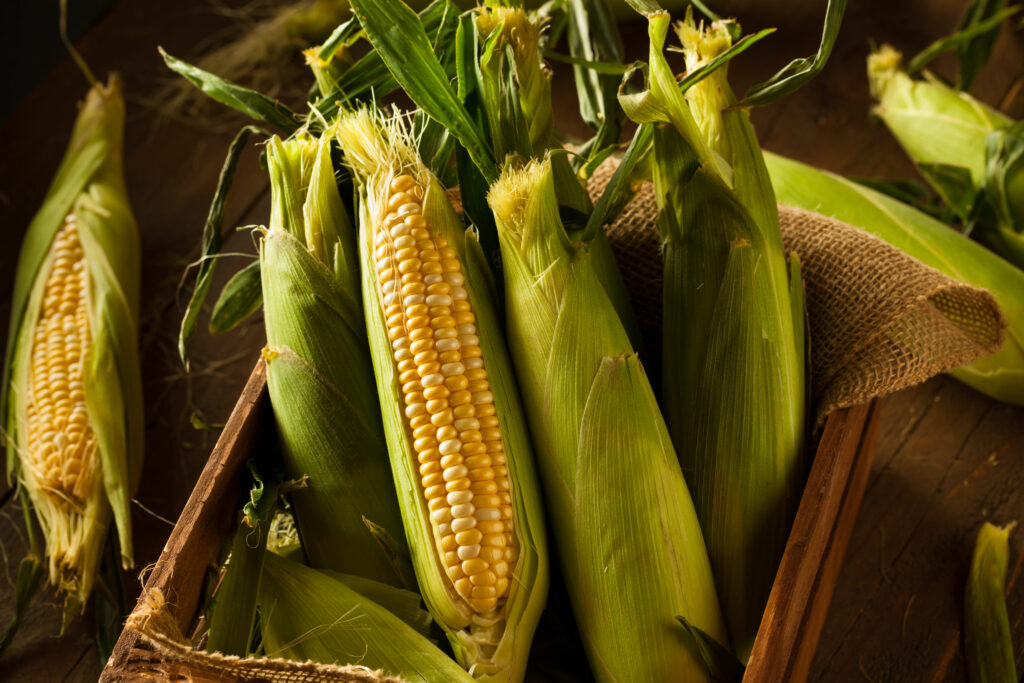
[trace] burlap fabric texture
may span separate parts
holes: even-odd
[[[993,296],[987,291],[956,281],[925,265],[879,239],[849,225],[815,213],[779,205],[779,214],[784,249],[799,254],[805,287],[810,334],[812,398],[816,422],[821,423],[832,410],[859,404],[919,383],[933,376],[1000,350],[1007,324]],[[662,314],[662,281],[661,244],[656,225],[657,206],[653,186],[646,182],[607,230],[649,353],[649,374],[658,373]],[[590,185],[591,194],[597,196],[613,174],[615,166],[608,163],[599,168]]]
[[[812,391],[818,423],[834,409],[862,403],[909,386],[1000,349],[1006,324],[995,299],[986,291],[954,281],[874,237],[845,224],[813,213],[779,206],[784,248],[799,254],[804,279],[811,341]],[[153,592],[132,614],[125,627],[138,632],[144,649],[137,648],[114,680],[260,681],[303,683],[310,681],[335,681],[341,683],[396,683],[402,680],[360,667],[302,663],[270,658],[244,659],[191,649],[158,592]],[[655,222],[657,210],[653,187],[646,183],[607,230],[645,340],[649,373],[654,376],[660,355],[662,281],[661,246]],[[614,171],[614,164],[604,164],[592,178],[589,189],[596,199]],[[458,205],[458,194],[451,193],[453,204]]]

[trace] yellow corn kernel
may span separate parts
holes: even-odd
[[[516,546],[512,528],[511,496],[499,497],[494,493],[510,491],[510,483],[504,462],[502,435],[497,423],[485,365],[461,266],[454,250],[441,235],[432,233],[422,213],[423,189],[413,176],[402,174],[390,181],[390,195],[381,203],[387,213],[377,222],[374,237],[377,281],[393,355],[400,378],[407,425],[420,466],[422,494],[429,504],[431,524],[438,554],[457,594],[479,614],[494,612],[508,592],[508,563],[515,560]],[[397,279],[405,283],[400,292],[387,285]]]

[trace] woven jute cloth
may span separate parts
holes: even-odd
[[[953,280],[870,235],[845,224],[813,213],[779,206],[784,248],[799,255],[805,286],[810,333],[812,396],[818,423],[834,409],[862,403],[912,385],[1000,349],[1007,324],[994,298],[986,291]],[[337,681],[343,683],[393,683],[402,680],[357,666],[339,666],[265,658],[245,659],[192,649],[158,591],[151,591],[127,622],[126,628],[140,633],[140,642],[114,680],[253,681],[300,683],[311,681]],[[614,222],[606,228],[644,338],[648,366],[656,366],[660,355],[662,307],[662,275],[661,246],[656,226],[657,205],[652,186],[645,184]],[[616,168],[606,162],[592,178],[588,189],[596,199]],[[458,205],[458,193],[451,193],[452,203]]]
[[[130,653],[126,663],[115,672],[104,671],[104,681],[186,681],[198,683],[236,681],[263,681],[277,683],[307,683],[326,681],[338,683],[406,683],[403,679],[364,667],[348,665],[344,666],[270,658],[243,658],[198,650],[191,647],[179,628],[177,620],[171,613],[160,590],[149,591],[127,620],[125,628],[140,634],[139,645]]]
[[[957,281],[925,265],[866,232],[815,213],[779,205],[779,215],[784,250],[798,253],[804,282],[810,334],[811,386],[816,423],[835,409],[860,404],[918,383],[1000,350],[1007,323],[994,297],[987,291]],[[657,205],[653,185],[645,182],[607,231],[652,361],[655,365],[660,355],[662,308],[662,275],[661,244],[656,225]],[[590,183],[590,193],[597,197],[615,170],[613,163],[600,166]]]

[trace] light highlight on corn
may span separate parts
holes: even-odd
[[[385,205],[387,213],[374,232],[376,274],[387,327],[418,463],[422,492],[430,510],[430,518],[440,556],[457,593],[477,612],[488,614],[507,593],[509,568],[516,558],[511,490],[504,446],[472,310],[458,257],[442,235],[432,235],[422,214],[423,187],[409,174],[393,178]]]

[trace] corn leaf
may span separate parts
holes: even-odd
[[[497,170],[489,146],[452,89],[444,69],[434,52],[434,47],[415,13],[399,0],[353,0],[352,6],[369,39],[397,81],[415,103],[433,117],[444,124],[466,150],[473,163],[480,168],[486,179],[491,180],[497,178]]]
[[[279,128],[290,135],[300,127],[302,118],[282,103],[259,93],[226,80],[172,56],[158,46],[158,50],[168,67],[185,78],[211,98],[256,120]]]
[[[933,42],[909,61],[906,68],[907,72],[912,75],[918,72],[939,56],[951,50],[957,50],[959,64],[957,90],[969,90],[973,81],[991,53],[999,27],[1003,21],[1018,11],[1020,7],[1002,8],[1005,0],[975,0],[969,7],[958,30],[953,34]]]
[[[474,679],[422,635],[386,609],[331,576],[268,553],[261,590],[261,629],[266,655],[302,661],[310,660],[332,664],[356,664],[401,677],[411,683],[431,683],[438,681],[473,683]]]
[[[922,163],[917,166],[922,174],[953,213],[965,226],[970,224],[975,210],[978,192],[972,182],[970,171],[965,167],[939,163]]]
[[[262,305],[262,295],[259,262],[255,261],[233,275],[223,289],[213,309],[209,325],[210,333],[217,334],[231,330],[257,310]]]
[[[965,622],[964,637],[968,672],[971,683],[1017,683],[1017,676],[1011,630],[1004,593],[1009,557],[1008,536],[1017,523],[1013,522],[1004,527],[998,527],[986,522],[979,531],[974,550],[965,595]]]
[[[986,177],[984,187],[987,199],[995,214],[996,227],[989,235],[990,247],[1024,270],[1024,122],[1019,122],[1008,127],[995,130],[986,136]]]
[[[219,175],[217,186],[203,229],[201,254],[194,286],[180,326],[178,341],[178,352],[185,369],[189,368],[187,348],[196,331],[199,314],[212,282],[212,278],[218,255],[224,242],[223,229],[224,204],[232,183],[239,159],[246,146],[250,135],[264,133],[254,126],[246,126],[240,130],[230,145],[228,152]]]
[[[811,56],[793,60],[766,82],[752,87],[743,98],[743,105],[756,106],[767,104],[798,89],[823,70],[836,40],[846,5],[846,0],[828,0],[821,41],[817,52]]]
[[[693,641],[712,679],[718,683],[741,683],[745,671],[745,667],[730,650],[695,626],[683,616],[676,616],[679,622]]]

